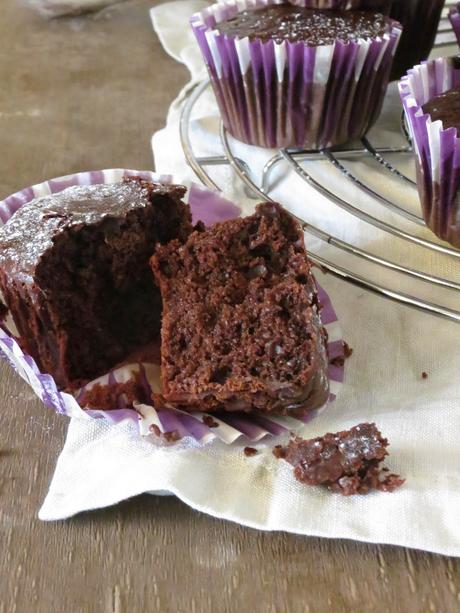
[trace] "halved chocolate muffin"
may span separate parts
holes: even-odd
[[[302,230],[292,217],[277,204],[265,203],[259,205],[252,216],[219,223],[207,230],[199,229],[192,233],[185,244],[175,241],[158,248],[152,260],[152,267],[163,298],[162,345],[162,375],[163,397],[155,400],[189,411],[259,411],[297,415],[322,406],[328,399],[328,383],[325,335],[320,319],[316,286],[307,257]]]
[[[180,200],[186,191],[183,186],[148,183],[139,179],[127,179],[122,183],[72,187],[56,194],[36,199],[21,207],[0,230],[0,289],[18,330],[23,347],[36,361],[41,371],[52,374],[59,387],[71,387],[101,374],[124,358],[133,347],[151,341],[160,332],[161,298],[152,276],[148,263],[157,243],[164,243],[174,238],[184,240],[191,231],[190,209]]]

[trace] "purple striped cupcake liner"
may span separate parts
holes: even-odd
[[[416,156],[417,184],[424,218],[427,225],[437,236],[456,247],[460,247],[460,203],[459,199],[460,179],[460,139],[455,128],[444,129],[442,121],[432,121],[430,116],[423,112],[422,106],[435,96],[460,85],[460,61],[458,57],[440,58],[423,63],[408,71],[407,75],[400,81],[399,90],[410,131]]]
[[[460,45],[460,1],[456,6],[452,7],[449,11],[448,16],[457,39],[458,44]]]
[[[269,148],[290,147],[317,149],[338,145],[364,135],[376,121],[380,113],[389,78],[391,66],[401,32],[399,23],[390,19],[391,31],[380,37],[320,46],[310,46],[301,41],[296,43],[253,40],[221,34],[216,28],[216,24],[235,16],[238,12],[280,4],[278,0],[227,0],[213,5],[193,15],[190,22],[205,61],[224,125],[231,135],[245,143]]]
[[[344,380],[344,347],[337,317],[327,292],[318,287],[319,297],[322,306],[321,317],[328,334],[328,346],[330,358],[333,363],[329,366],[330,396],[325,406],[301,418],[246,414],[212,414],[212,427],[203,422],[204,412],[191,414],[169,408],[156,410],[151,401],[152,393],[159,393],[161,389],[159,364],[144,362],[134,362],[113,370],[89,383],[73,394],[59,390],[51,375],[41,372],[32,357],[23,352],[15,335],[14,325],[7,319],[4,326],[0,327],[0,353],[29,385],[46,406],[68,417],[86,419],[101,419],[114,424],[128,419],[138,424],[141,435],[152,436],[152,431],[157,429],[164,434],[174,432],[181,438],[191,438],[200,443],[206,443],[217,438],[229,445],[240,439],[256,442],[266,437],[280,435],[298,429],[313,418],[337,397]],[[140,176],[148,180],[166,183],[174,182],[172,177],[144,171],[112,169],[100,171],[83,172],[47,181],[20,191],[0,202],[0,219],[4,223],[23,205],[35,198],[59,192],[70,186],[118,182],[125,176]],[[194,184],[189,184],[186,198],[190,205],[194,222],[200,220],[208,225],[241,215],[241,209],[218,193]],[[84,409],[82,401],[88,391],[96,384],[108,385],[121,384],[131,379],[134,373],[141,388],[141,397],[130,407],[126,398],[121,395],[111,410]]]

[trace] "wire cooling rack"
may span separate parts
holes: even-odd
[[[274,171],[280,163],[284,162],[313,189],[339,208],[365,223],[419,249],[423,249],[427,255],[434,254],[460,261],[460,251],[444,243],[421,237],[415,233],[416,226],[425,226],[422,216],[399,204],[378,191],[364,179],[355,175],[346,164],[349,160],[373,159],[383,174],[387,173],[400,184],[415,191],[417,186],[411,178],[399,170],[391,160],[395,154],[402,156],[413,155],[410,140],[403,118],[399,125],[404,138],[403,145],[396,147],[383,147],[372,143],[369,137],[364,137],[358,146],[333,150],[310,151],[286,149],[280,149],[268,160],[256,180],[248,162],[235,154],[225,128],[220,124],[221,154],[203,157],[195,154],[190,131],[190,123],[192,112],[210,84],[206,81],[196,86],[189,96],[183,108],[180,125],[182,147],[188,163],[203,184],[214,189],[221,189],[212,176],[212,167],[225,165],[230,166],[250,196],[258,200],[272,200],[272,178]],[[309,255],[312,261],[337,278],[396,302],[460,324],[460,310],[432,302],[423,298],[424,291],[409,293],[395,290],[375,280],[369,275],[364,276],[356,272],[353,265],[339,265],[310,250]],[[425,284],[433,289],[445,289],[460,298],[460,283],[407,266],[385,258],[344,240],[297,216],[305,232],[323,241],[343,254],[351,255],[354,262],[366,262],[380,267],[393,274],[402,275],[419,284]],[[318,180],[310,170],[314,161],[329,162],[345,181],[351,182],[360,193],[401,218],[413,231],[384,220],[368,211],[365,206],[358,206],[333,192],[324,181]],[[457,43],[446,16],[448,8],[455,3],[447,1],[434,48],[439,50]]]

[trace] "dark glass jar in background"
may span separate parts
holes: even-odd
[[[427,59],[432,49],[445,0],[355,0],[349,6],[356,9],[377,11],[388,15],[402,24],[403,31],[395,58],[391,75],[391,80],[397,80],[406,73],[408,69],[418,64],[423,60]]]
[[[432,49],[445,0],[394,0],[390,12],[391,17],[402,23],[403,27],[403,32],[395,58],[392,71],[391,80],[398,79],[410,68],[427,58]]]

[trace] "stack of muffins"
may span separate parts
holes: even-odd
[[[445,0],[223,0],[192,16],[191,24],[202,52],[225,127],[232,136],[245,143],[268,148],[296,148],[314,150],[339,146],[351,140],[362,138],[378,119],[389,79],[400,77],[410,67],[426,58],[432,47]],[[458,94],[449,94],[448,100],[427,105],[431,100],[460,84],[460,61],[456,58],[443,58],[416,66],[400,81],[400,91],[413,139],[417,165],[417,182],[426,224],[441,238],[460,248],[460,199],[456,197],[460,187],[460,148],[455,119],[444,112]],[[460,4],[450,12],[450,18],[460,40]]]

